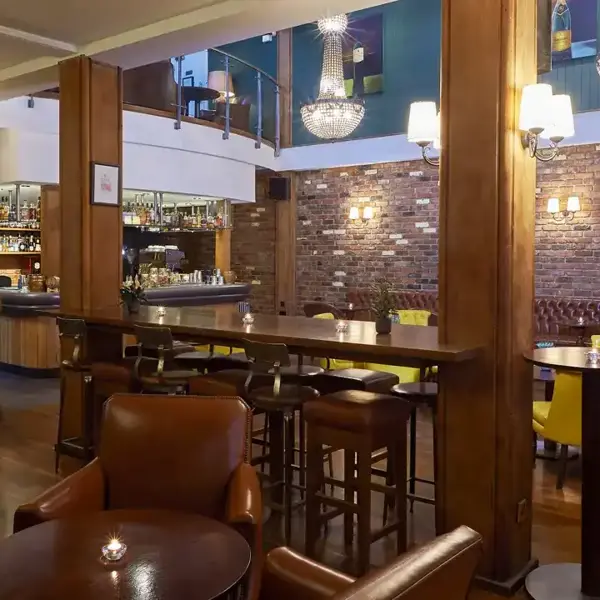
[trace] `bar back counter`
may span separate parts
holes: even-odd
[[[57,376],[59,368],[59,342],[55,318],[41,316],[38,311],[61,306],[59,293],[30,292],[13,288],[0,288],[0,369],[36,377]],[[182,284],[149,289],[145,293],[150,305],[177,306],[200,306],[237,303],[249,299],[251,285],[247,284],[208,285],[190,284]]]

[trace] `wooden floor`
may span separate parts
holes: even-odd
[[[54,380],[33,380],[0,374],[0,533],[5,536],[11,534],[13,512],[19,504],[32,498],[55,482],[53,445],[56,434],[58,407],[58,382]],[[539,460],[532,474],[534,485],[533,524],[533,553],[542,563],[561,562],[576,562],[580,560],[580,464],[578,460],[571,461],[565,486],[562,491],[556,491],[556,463]],[[417,503],[409,519],[410,543],[419,544],[434,537],[434,514],[432,506]],[[427,478],[432,478],[432,432],[428,415],[424,412],[420,417],[418,427],[418,475]],[[322,560],[335,567],[350,570],[343,551],[341,519],[332,521],[323,549]],[[384,539],[373,545],[372,560],[374,565],[384,565],[394,554],[394,541]],[[303,546],[303,515],[300,509],[294,519],[293,546],[301,551]],[[274,519],[267,523],[265,538],[268,546],[281,545],[278,522]],[[373,525],[378,526],[381,522],[381,507],[380,494],[374,494]],[[496,597],[474,589],[470,600],[491,600]],[[341,472],[341,462],[337,456],[334,467],[338,476]],[[431,494],[431,489],[424,485],[418,492]],[[526,597],[522,592],[517,598]]]

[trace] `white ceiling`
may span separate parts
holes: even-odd
[[[109,63],[129,68],[290,27],[315,20],[324,15],[350,11],[393,1],[389,0],[168,0],[37,0],[0,1],[0,99],[35,92],[57,84],[57,63],[73,55],[85,54]]]

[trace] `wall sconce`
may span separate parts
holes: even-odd
[[[362,215],[362,219],[369,220],[373,218],[373,209],[370,205],[363,208]],[[360,219],[360,209],[357,207],[350,207],[349,220],[356,220]]]
[[[567,201],[567,206],[565,210],[561,211],[559,198],[549,198],[547,205],[547,212],[553,216],[554,220],[558,222],[563,221],[569,221],[573,220],[575,213],[581,210],[579,197],[575,196],[570,196]]]
[[[429,101],[424,102],[413,102],[410,107],[407,136],[408,142],[413,142],[420,146],[423,159],[431,166],[439,166],[439,158],[433,158],[429,155],[432,149],[438,150],[441,148],[440,139],[440,114],[437,110],[436,103]]]
[[[558,155],[560,142],[564,139],[574,135],[574,123],[570,95],[553,95],[551,84],[532,84],[524,87],[522,93],[519,124],[519,128],[523,133],[523,148],[529,148],[530,156],[544,162],[551,161]],[[550,148],[544,149],[539,147],[540,138],[548,139],[550,143]]]

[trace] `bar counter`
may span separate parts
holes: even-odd
[[[55,320],[43,315],[39,312],[60,308],[60,293],[31,292],[14,288],[0,288],[0,368],[32,376],[57,376],[59,367],[59,344]],[[146,296],[149,304],[176,307],[193,307],[222,304],[234,304],[248,299],[251,286],[247,284],[208,285],[190,284],[183,284],[147,289]]]

